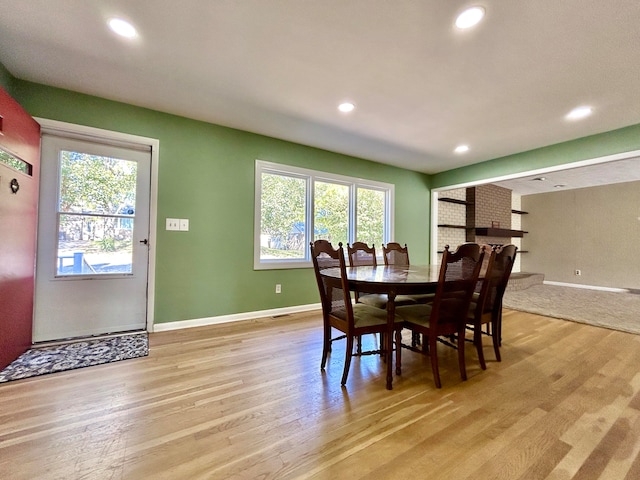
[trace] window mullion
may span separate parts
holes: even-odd
[[[307,221],[305,222],[306,228],[305,234],[306,236],[306,245],[308,245],[315,240],[315,218],[314,214],[315,198],[315,184],[313,176],[307,176],[306,183],[307,181],[307,192],[306,199],[307,203],[306,208],[306,215]],[[310,249],[306,248],[305,260],[311,261]]]
[[[357,221],[356,217],[357,213],[357,184],[350,184],[349,206],[348,235],[349,241],[352,245],[357,239],[357,234],[356,227]]]

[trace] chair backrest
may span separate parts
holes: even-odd
[[[492,257],[490,254],[494,249],[491,245],[487,244],[480,244],[480,249],[484,250],[485,254],[480,272],[480,278],[483,279],[486,275],[487,271],[489,267],[489,262]],[[479,289],[475,290],[479,292]]]
[[[333,248],[330,242],[326,240],[317,240],[310,244],[311,255],[322,304],[323,312],[326,321],[329,315],[335,315],[347,321],[352,328],[353,326],[353,313],[351,301],[351,297],[346,277],[346,265],[343,247],[341,242],[336,250]],[[327,268],[338,268],[340,272],[340,278],[324,276],[320,273]]]
[[[386,265],[410,265],[409,260],[408,248],[406,244],[402,247],[399,243],[395,242],[391,242],[386,245],[382,245],[384,261]]]
[[[489,299],[490,294],[493,289],[495,291],[494,285],[495,287],[493,268],[496,255],[496,248],[488,245],[483,245],[482,248],[484,249],[485,253],[483,264],[480,273],[480,277],[475,291],[479,294],[478,295],[474,312],[474,316],[480,316],[484,313],[491,312],[492,308],[492,303]]]
[[[351,245],[347,244],[349,263],[351,267],[358,266],[377,266],[377,262],[375,250],[375,246],[373,244],[370,248],[365,242],[355,242]]]
[[[472,296],[477,283],[485,252],[477,243],[464,243],[457,248],[455,252],[450,252],[448,245],[444,247],[436,292],[432,307],[430,320],[432,328],[438,329],[437,325],[448,324],[453,328],[465,321]]]
[[[491,311],[498,313],[502,309],[502,299],[508,283],[517,254],[517,246],[510,244],[495,248],[496,252],[490,276],[490,281],[489,290],[484,308],[484,312]]]

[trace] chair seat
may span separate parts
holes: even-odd
[[[358,300],[360,303],[381,309],[386,309],[388,299],[387,295],[383,294],[366,294],[364,295],[359,295]]]
[[[477,304],[477,298],[473,297],[471,302],[469,308],[467,316],[467,323],[474,323],[475,319]],[[490,320],[491,311],[484,311],[481,316],[481,323],[485,323]],[[490,315],[487,321],[487,315]]]
[[[354,327],[356,328],[363,328],[386,325],[387,321],[387,314],[386,310],[374,307],[364,304],[360,303],[353,305]],[[331,315],[346,321],[346,313],[345,309],[338,309],[331,312]],[[402,322],[402,317],[396,314],[395,323],[398,323]]]
[[[430,324],[430,318],[432,307],[430,304],[417,304],[413,305],[410,305],[398,307],[395,312],[398,315],[407,323],[413,323],[428,328]]]
[[[417,304],[415,305],[404,306],[396,308],[396,315],[400,315],[405,322],[427,328],[430,326],[430,319],[432,308],[432,304]],[[460,302],[456,299],[443,299],[441,307],[440,320],[439,320],[441,324],[450,323],[456,323],[460,321],[464,321],[464,319],[455,318],[455,316],[448,315],[450,311],[447,307],[448,304],[454,305]],[[453,309],[454,313],[456,310],[454,307]]]
[[[409,298],[411,298],[415,303],[419,303],[420,304],[433,302],[435,298],[435,293],[430,293],[428,294],[422,294],[410,295]]]
[[[388,300],[388,296],[385,294],[366,294],[358,296],[358,302],[381,309],[386,309]],[[396,306],[407,305],[412,305],[417,303],[413,298],[413,296],[401,295],[397,295],[394,301]]]

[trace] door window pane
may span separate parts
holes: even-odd
[[[384,241],[385,201],[385,191],[363,188],[357,188],[356,240],[364,242],[370,245],[377,245],[379,250]]]
[[[349,240],[348,230],[349,222],[349,187],[345,185],[315,181],[314,210],[314,240],[323,239],[330,241],[333,245],[337,247],[338,243],[342,242],[345,248]]]
[[[132,256],[132,244],[135,215],[137,162],[71,151],[62,151],[60,158],[60,177],[58,193],[58,231],[56,276],[111,274],[131,274],[133,261]]]
[[[137,169],[137,162],[93,155],[79,152],[67,151],[62,151],[60,161],[59,206],[59,211],[65,213],[73,212],[80,213],[120,214],[123,209],[133,208],[135,204]]]
[[[126,274],[132,274],[132,246],[133,218],[123,217],[59,214],[58,246],[57,255],[57,276],[107,274],[113,273]]]
[[[306,245],[305,241],[306,235],[305,213],[306,209],[306,179],[270,173],[262,173],[261,192],[260,255],[260,260],[287,259],[300,259],[305,257]]]

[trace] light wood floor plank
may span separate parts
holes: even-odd
[[[344,356],[344,342],[336,344],[324,373],[319,368],[322,345],[321,314],[315,312],[152,334],[149,357],[0,384],[0,478],[12,480],[33,479],[395,479],[631,479],[640,478],[640,336],[520,312],[504,311],[503,362],[495,362],[490,340],[485,338],[486,371],[481,370],[471,343],[465,348],[469,381],[460,381],[455,350],[439,346],[443,389],[434,388],[429,359],[413,352],[403,351],[403,375],[394,377],[394,390],[385,390],[385,364],[379,356],[354,358],[346,388],[340,386]],[[374,346],[377,339],[368,335],[364,344]]]

